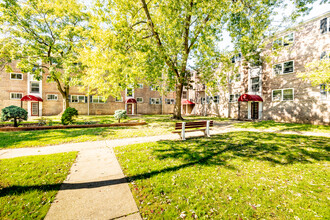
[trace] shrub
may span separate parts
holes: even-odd
[[[63,125],[73,124],[72,123],[74,122],[73,117],[78,116],[78,112],[75,108],[69,107],[64,111],[63,115],[62,113],[61,121]]]
[[[118,119],[118,123],[120,123],[120,120],[123,119],[127,118],[126,110],[116,110],[114,115],[115,119]]]
[[[14,121],[14,127],[18,127],[20,121],[25,120],[27,120],[27,116],[28,114],[26,110],[17,106],[12,105],[7,107],[6,107],[2,109],[1,118],[2,121],[8,121],[11,119],[15,120]]]

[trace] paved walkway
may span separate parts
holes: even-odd
[[[0,150],[0,159],[32,155],[42,155],[73,151],[79,151],[78,157],[71,169],[69,175],[62,185],[45,219],[47,220],[60,219],[141,219],[139,212],[127,182],[113,151],[113,147],[139,143],[152,142],[163,140],[179,139],[179,135],[175,134],[168,134],[168,135],[110,140],[90,142],[76,143],[34,148],[27,148]],[[232,123],[223,123],[215,125],[217,126],[211,131],[211,135],[229,132],[238,131],[275,132],[271,130],[245,129],[232,127]],[[278,133],[308,135],[330,137],[330,133],[297,132],[289,131],[274,131]],[[201,132],[196,132],[187,134],[187,137],[200,136]]]

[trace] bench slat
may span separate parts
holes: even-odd
[[[201,121],[203,122],[187,122],[185,126],[186,129],[189,128],[187,129],[191,128],[206,127],[206,121]],[[176,130],[182,129],[182,123],[176,123],[175,127],[175,131]],[[210,121],[210,127],[213,127],[213,121]]]

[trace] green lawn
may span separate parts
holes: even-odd
[[[285,123],[270,121],[262,121],[260,122],[250,122],[240,123],[234,124],[235,127],[240,128],[249,128],[260,129],[265,130],[263,129],[268,129],[276,131],[287,131],[308,132],[315,132],[326,133],[330,133],[330,126],[322,125],[303,124],[293,123]]]
[[[109,139],[115,139],[136,137],[162,135],[169,133],[174,130],[174,125],[177,120],[170,119],[170,115],[147,115],[140,118],[132,118],[128,120],[140,120],[146,121],[149,125],[130,127],[117,127],[95,128],[65,129],[31,131],[5,132],[0,132],[0,149],[9,148],[34,147],[68,143],[72,143],[88,141],[93,141]],[[210,117],[211,118],[203,117],[187,117],[187,121],[206,119],[221,121],[226,119]],[[87,117],[91,120],[105,120],[108,116],[80,116],[83,117]]]
[[[329,162],[330,138],[318,137],[311,137],[270,133],[234,132],[207,138],[189,139],[185,141],[167,141],[119,147],[115,149],[117,157],[124,171],[130,182],[130,186],[142,216],[149,219],[176,219],[181,218],[192,219],[196,217],[202,218],[219,219],[322,219],[330,217],[330,189],[329,183],[330,177]]]
[[[0,161],[0,219],[43,219],[47,212],[59,189],[61,184],[65,179],[76,157],[77,152],[72,152],[42,156],[36,156],[22,157],[11,159],[4,159]]]

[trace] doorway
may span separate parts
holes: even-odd
[[[127,113],[128,115],[132,115],[133,111],[133,104],[127,104]]]
[[[31,116],[39,116],[39,103],[37,102],[31,102]]]
[[[251,105],[251,118],[254,119],[259,119],[259,103],[257,102],[252,102]]]

